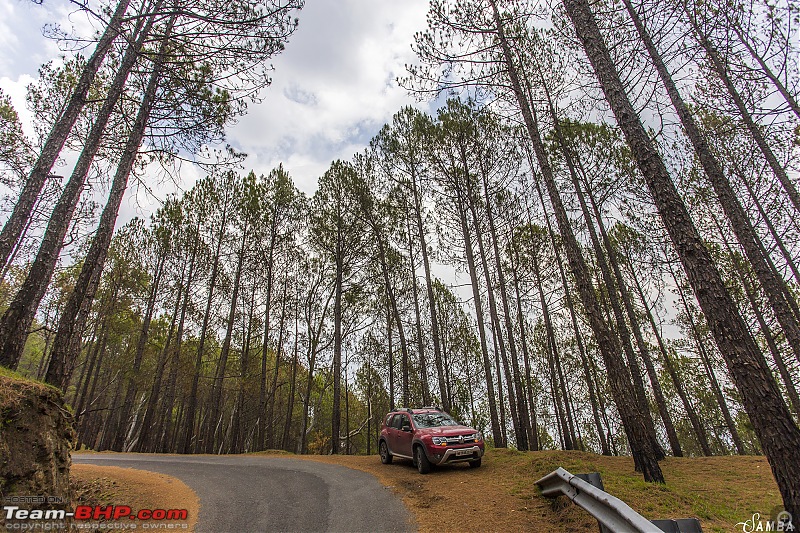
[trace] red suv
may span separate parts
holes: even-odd
[[[384,418],[378,444],[382,464],[390,464],[395,456],[412,460],[421,475],[428,473],[433,465],[460,462],[467,462],[474,468],[481,466],[481,459],[484,453],[483,435],[473,428],[461,424],[436,407],[425,407],[420,409],[400,409],[391,412]]]

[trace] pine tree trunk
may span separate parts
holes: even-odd
[[[765,338],[770,352],[778,370],[785,387],[793,409],[797,417],[800,418],[800,397],[796,388],[792,377],[781,355],[774,338],[758,305],[752,285],[742,272],[742,282],[747,296],[757,320],[760,329]]]
[[[91,385],[85,398],[82,402],[80,407],[76,412],[80,421],[79,444],[87,441],[88,435],[89,419],[93,418],[91,415],[85,416],[91,412],[90,408],[96,401],[95,393],[102,370],[102,365],[106,351],[108,342],[109,330],[108,318],[112,312],[113,306],[117,299],[119,287],[119,284],[113,284],[110,295],[106,301],[106,305],[101,306],[101,313],[104,318],[103,331],[95,365],[94,375],[91,379]]]
[[[103,330],[95,359],[85,384],[87,387],[91,382],[91,386],[85,392],[76,412],[79,428],[79,434],[78,443],[75,449],[80,449],[80,444],[85,443],[88,436],[86,431],[92,417],[90,408],[94,404],[96,388],[101,374],[102,366],[108,343],[108,325],[104,324]]]
[[[106,418],[101,422],[100,426],[101,430],[98,437],[97,451],[103,451],[109,449],[112,441],[115,437],[115,424],[113,424],[113,420],[117,417],[117,412],[119,408],[119,401],[122,388],[120,387],[114,387],[114,394],[111,402],[109,406]],[[119,372],[114,376],[113,381],[115,381],[119,376]]]
[[[342,299],[343,267],[341,254],[337,254],[336,260],[334,310],[334,341],[333,366],[333,399],[331,429],[331,454],[338,454],[340,446],[341,404],[341,390],[342,334],[341,322],[342,320]],[[343,237],[340,233],[336,241],[340,242]]]
[[[463,240],[474,302],[480,343],[487,388],[487,397],[489,404],[490,417],[494,446],[500,448],[507,447],[502,432],[498,415],[498,409],[492,373],[492,366],[489,356],[486,335],[486,328],[481,296],[478,281],[471,238],[464,208],[466,201],[463,197],[462,191],[458,189],[457,207],[459,215]]]
[[[525,372],[525,381],[528,405],[531,417],[531,424],[529,428],[529,450],[536,451],[540,449],[535,403],[533,397],[530,358],[524,317],[517,273],[517,266],[519,263],[518,252],[515,248],[512,258],[516,261],[516,265],[512,265],[512,281],[514,286],[516,303],[517,319],[519,326],[521,347],[523,355],[523,360]]]
[[[255,295],[257,284],[254,277],[251,290],[249,311],[246,324],[246,332],[244,335],[244,345],[240,359],[240,372],[238,388],[235,404],[235,413],[232,423],[231,449],[232,453],[243,453],[245,450],[242,432],[245,404],[245,387],[248,379],[252,338],[253,323],[253,319],[255,311]],[[299,311],[298,309],[296,320],[299,320]]]
[[[479,219],[474,199],[477,196],[468,182],[467,198],[469,198],[468,204],[475,230],[475,236],[487,291],[487,296],[490,320],[496,349],[499,353],[502,366],[498,364],[498,389],[500,388],[501,374],[505,376],[508,394],[508,403],[512,420],[516,445],[520,450],[520,443],[526,440],[525,427],[520,423],[515,392],[513,388],[513,378],[510,370],[506,344],[498,314],[494,286],[490,274],[490,269]],[[463,165],[467,168],[466,154],[462,154]],[[504,405],[501,399],[501,406]]]
[[[196,416],[198,404],[199,384],[202,367],[206,341],[212,310],[213,299],[219,275],[222,243],[225,235],[230,206],[226,198],[223,204],[222,217],[218,227],[218,231],[212,265],[211,275],[208,284],[208,294],[202,323],[199,335],[189,400],[182,430],[181,453],[192,453],[196,450],[202,449],[206,436],[201,433],[195,435],[195,426],[199,429],[201,425],[196,425]],[[199,230],[196,238],[200,239]]]
[[[781,166],[758,125],[753,118],[726,69],[723,61],[709,37],[703,33],[697,22],[685,6],[683,6],[685,12],[701,46],[705,52],[715,73],[726,88],[742,118],[747,129],[756,143],[774,174],[784,188],[796,210],[800,213],[800,194],[788,176],[786,169]]]
[[[23,246],[24,242],[31,227],[35,223],[36,214],[40,212],[40,208],[44,202],[44,191],[37,198],[31,211],[31,214],[24,226],[19,237],[13,247],[4,267],[0,273],[0,281],[4,281],[12,267],[17,255]],[[61,179],[61,176],[49,176],[48,179]]]
[[[294,342],[291,373],[290,384],[290,389],[287,400],[287,404],[286,417],[282,439],[282,444],[281,448],[290,452],[289,441],[293,416],[298,364],[299,340],[299,287],[295,302],[295,323]]]
[[[758,198],[749,182],[743,174],[735,160],[730,162],[740,180],[745,186],[763,221],[766,225],[773,239],[780,250],[783,257],[790,269],[794,277],[796,283],[800,283],[800,271],[791,254],[787,249],[780,235],[772,222],[772,219],[766,213],[761,202]],[[789,296],[786,297],[790,305],[795,301]],[[799,314],[795,312],[796,317]]]
[[[800,432],[784,402],[761,353],[741,317],[708,251],[705,247],[668,172],[628,99],[590,8],[587,0],[564,0],[564,5],[596,73],[604,93],[629,144],[664,224],[673,242],[716,341],[742,397],[744,405],[771,466],[788,511],[800,515]]]
[[[83,412],[89,388],[89,384],[94,375],[94,371],[97,365],[102,346],[104,345],[107,335],[107,321],[106,316],[102,318],[98,317],[99,333],[90,355],[87,361],[88,365],[85,377],[82,381],[80,387],[76,389],[76,398],[73,404],[75,409],[76,417],[80,420]]]
[[[649,378],[660,416],[663,421],[672,452],[674,457],[682,457],[683,455],[676,430],[665,399],[649,350],[642,334],[638,319],[632,305],[632,299],[621,271],[617,257],[617,253],[607,233],[600,209],[590,189],[587,184],[586,193],[592,207],[592,211],[606,251],[609,263],[614,273],[614,277],[632,330]],[[587,218],[587,224],[592,224],[591,220]]]
[[[494,370],[497,377],[497,400],[499,419],[502,441],[507,444],[508,440],[506,415],[502,376],[503,372],[501,368],[500,355],[500,351],[497,342],[497,336],[492,334],[494,361]]]
[[[703,342],[702,337],[682,289],[678,282],[677,278],[670,264],[669,269],[678,291],[679,296],[690,324],[691,332],[696,344],[708,378],[711,384],[712,389],[732,438],[736,451],[740,455],[744,455],[747,453],[727,404],[727,402],[714,372],[711,359]]]
[[[592,377],[582,334],[579,327],[572,297],[564,270],[560,247],[555,238],[555,233],[552,227],[542,191],[538,181],[534,180],[536,190],[545,218],[548,234],[553,247],[565,296],[565,302],[570,313],[571,320],[575,334],[585,380],[587,385],[594,420],[603,455],[611,455],[606,436],[600,418],[600,408],[595,391],[595,385]],[[529,225],[531,218],[528,211]]]
[[[446,412],[450,412],[452,408],[449,397],[446,392],[446,381],[444,377],[444,371],[438,316],[436,310],[429,256],[422,214],[421,196],[417,180],[416,167],[412,167],[411,176],[411,181],[414,204],[414,208],[420,251],[422,258],[426,284],[426,289],[429,305],[431,325],[431,334],[434,350],[434,358],[437,374],[441,405]]]
[[[54,124],[31,171],[11,214],[0,232],[0,266],[6,267],[11,253],[28,221],[47,178],[58,156],[85,104],[89,90],[104,59],[118,35],[122,32],[121,24],[131,0],[120,0],[94,51],[88,60],[67,102],[64,110]]]
[[[669,95],[670,99],[680,118],[685,132],[692,144],[695,151],[739,242],[742,246],[755,272],[779,323],[782,327],[787,341],[800,362],[800,327],[785,298],[783,288],[784,283],[770,266],[762,252],[763,246],[737,196],[717,159],[712,152],[672,79],[670,74],[637,13],[629,0],[624,0],[627,9]],[[727,75],[724,69],[718,71],[719,76]],[[718,58],[712,60],[718,69]],[[728,89],[735,92],[735,87],[731,85]],[[741,107],[742,113],[747,111]]]
[[[158,399],[162,391],[162,382],[170,349],[178,318],[181,302],[183,298],[184,276],[186,272],[186,264],[184,262],[178,284],[178,291],[175,300],[175,304],[164,345],[160,351],[153,380],[144,414],[138,439],[136,444],[135,451],[140,452],[152,452],[152,439]]]
[[[298,453],[305,454],[307,450],[308,420],[316,361],[322,330],[325,323],[325,317],[331,301],[335,295],[335,288],[328,296],[324,305],[317,328],[312,333],[312,325],[311,321],[312,311],[312,307],[311,296],[314,292],[309,290],[309,297],[306,301],[307,309],[307,329],[310,339],[308,351],[308,376],[306,384],[305,396],[303,398],[303,412],[301,428],[301,439],[298,449]]]
[[[167,415],[161,427],[163,427],[161,443],[159,449],[164,452],[169,451],[177,454],[180,436],[180,430],[183,426],[184,422],[186,403],[186,395],[181,395],[180,403],[173,424],[172,407],[163,411]],[[174,358],[170,373],[170,382],[173,388],[168,388],[167,399],[168,405],[172,406],[174,401],[175,381],[175,373],[172,371],[177,369],[177,362]]]
[[[276,445],[275,442],[275,431],[276,421],[274,417],[275,407],[278,391],[278,381],[281,363],[281,356],[283,349],[283,344],[286,314],[288,277],[285,274],[284,278],[281,305],[281,312],[278,331],[278,337],[275,349],[275,362],[269,396],[269,400],[265,418],[267,442],[268,449],[274,449]]]
[[[493,246],[494,263],[497,274],[498,284],[497,288],[503,309],[504,323],[508,341],[508,349],[510,356],[511,373],[514,381],[508,381],[509,388],[515,388],[517,418],[520,426],[517,444],[518,449],[524,451],[529,449],[529,435],[531,423],[528,414],[528,404],[520,376],[519,360],[515,342],[512,321],[506,288],[507,284],[501,261],[498,235],[496,230],[491,199],[489,193],[487,174],[483,166],[483,160],[479,159],[479,164],[481,171],[484,198],[489,229],[489,236]],[[498,322],[498,331],[501,326]]]
[[[37,380],[43,380],[46,368],[49,363],[49,358],[50,348],[52,344],[54,322],[57,315],[60,311],[57,307],[61,307],[52,301],[45,311],[45,323],[48,328],[45,333],[45,344],[42,350],[42,355],[35,375]],[[0,278],[0,282],[2,282],[2,278]]]
[[[267,394],[266,390],[267,380],[267,357],[269,353],[269,342],[272,296],[274,281],[273,265],[274,259],[274,254],[277,237],[277,213],[273,212],[270,229],[270,242],[267,253],[267,260],[266,264],[267,270],[264,324],[261,360],[261,377],[259,387],[258,418],[257,419],[258,428],[257,445],[257,450],[262,450],[266,449],[266,423],[265,416],[267,404]]]
[[[607,428],[606,437],[610,450],[611,455],[615,456],[619,456],[619,452],[614,438],[611,432],[611,426],[608,415],[605,399],[605,391],[601,388],[599,380],[596,362],[594,357],[589,357],[588,360],[590,367],[594,387],[597,392],[598,403],[605,427]]]
[[[618,290],[622,290],[617,279],[613,277],[609,264],[614,264],[609,251],[608,255],[601,245],[577,175],[571,151],[561,133],[560,126],[556,125],[555,130],[567,161],[572,180],[587,227],[600,271],[602,278],[602,282],[611,308],[628,365],[634,388],[640,407],[640,411],[647,428],[648,434],[654,448],[658,451],[657,456],[660,461],[665,455],[657,439],[654,422],[651,415],[649,399],[646,393],[641,369],[633,349],[630,331],[626,322],[622,307]],[[662,418],[666,415],[665,425],[672,425],[662,396],[662,402],[658,408],[665,407],[661,413]],[[670,443],[675,451],[677,445],[678,455],[682,454],[673,428]],[[611,250],[610,242],[606,242],[606,249]],[[595,211],[595,216],[600,217],[599,213]],[[580,159],[577,159],[580,166]]]
[[[404,406],[410,406],[409,376],[408,365],[409,356],[404,329],[398,307],[394,289],[390,281],[386,253],[386,245],[385,238],[375,221],[371,219],[370,223],[378,249],[378,256],[391,315],[397,323],[398,333],[403,363],[402,366],[402,394]],[[392,405],[394,400],[393,375],[390,375],[391,401]],[[393,364],[389,370],[393,374]],[[391,327],[389,324],[388,328],[391,336]],[[390,340],[390,358],[391,356],[391,338]]]
[[[126,395],[120,411],[119,423],[112,449],[116,451],[125,451],[127,428],[131,411],[134,406],[138,387],[136,380],[141,369],[141,365],[149,335],[150,327],[166,260],[166,256],[162,253],[158,258],[153,276],[153,280],[137,342],[133,364],[129,371],[126,381]]]
[[[394,361],[392,315],[391,304],[388,300],[388,294],[387,297],[387,320],[386,324],[387,332],[387,364],[389,371],[389,407],[390,411],[394,411],[395,409]]]
[[[694,407],[691,403],[684,387],[682,378],[678,375],[668,351],[664,343],[642,288],[634,271],[632,266],[628,263],[632,278],[636,289],[643,306],[656,339],[664,361],[664,366],[667,370],[671,378],[674,387],[683,404],[689,418],[699,444],[704,455],[709,456],[713,455],[708,440],[706,432]]]
[[[246,248],[248,240],[248,224],[245,223],[238,255],[237,265],[233,283],[231,301],[227,320],[226,331],[221,350],[211,391],[211,398],[212,420],[216,420],[220,416],[223,400],[223,381],[227,367],[227,362],[230,350],[235,317],[240,289],[242,270],[246,254]],[[206,453],[213,453],[214,446],[219,444],[221,440],[220,436],[214,431],[207,435]]]
[[[153,20],[149,17],[143,30],[144,18],[140,19],[134,31],[137,39],[127,47],[102,106],[95,119],[73,171],[51,215],[37,254],[22,285],[0,320],[0,364],[15,370],[27,338],[27,333],[49,284],[81,194],[92,162],[99,148],[106,125],[122,93],[129,73],[135,64],[139,49],[149,34]]]
[[[741,27],[738,23],[729,21],[729,26],[733,29],[741,43],[743,44],[752,57],[760,66],[764,74],[773,84],[789,105],[792,111],[799,120],[800,118],[800,106],[795,98],[786,87],[778,78],[772,70],[766,63],[764,59],[753,47],[750,42],[746,39],[742,33]]]
[[[160,450],[168,449],[172,452],[178,452],[184,450],[183,442],[178,440],[183,438],[186,433],[182,433],[184,416],[180,421],[180,426],[177,420],[174,426],[173,439],[168,440],[174,402],[178,367],[182,361],[183,336],[185,328],[185,322],[188,308],[191,301],[191,289],[195,274],[195,267],[200,241],[201,218],[198,217],[197,224],[194,228],[191,257],[177,331],[174,352],[171,359],[170,370],[165,397],[159,411],[155,446]],[[184,414],[185,399],[182,398],[181,409],[181,414]],[[175,440],[175,445],[171,444],[171,440]]]
[[[533,249],[531,255],[533,262],[535,284],[537,288],[546,332],[546,350],[548,354],[548,361],[550,368],[552,393],[554,405],[561,429],[563,449],[570,450],[574,449],[572,434],[569,430],[565,412],[566,404],[562,404],[561,390],[565,392],[556,367],[561,365],[558,350],[547,301],[544,294],[537,252]]]
[[[622,419],[637,471],[641,471],[646,481],[663,482],[664,478],[658,463],[659,450],[654,447],[641,411],[637,409],[635,396],[630,389],[630,375],[621,357],[617,340],[603,318],[588,268],[572,229],[554,179],[535,115],[535,109],[531,107],[522,87],[513,59],[511,48],[505,36],[505,30],[494,0],[490,0],[506,67],[531,142],[555,212],[559,230],[564,240],[569,265],[577,284],[580,296],[606,366],[613,395]]]
[[[99,312],[95,319],[94,324],[93,331],[91,335],[90,340],[86,345],[84,360],[79,366],[81,366],[81,372],[75,384],[74,390],[70,393],[65,394],[65,402],[74,407],[79,403],[79,392],[83,387],[87,378],[88,367],[93,363],[92,359],[96,356],[98,344],[98,333],[101,323]]]
[[[431,401],[429,383],[427,363],[421,320],[421,309],[419,299],[418,282],[416,272],[416,263],[414,252],[412,233],[410,224],[408,208],[406,206],[406,230],[407,242],[409,254],[410,272],[412,284],[412,292],[416,322],[415,321],[416,336],[419,364],[419,373],[422,390],[422,399],[423,405],[427,406],[431,405]]]
[[[760,329],[765,338],[769,350],[787,389],[788,394],[793,407],[797,413],[800,413],[800,398],[794,386],[792,378],[784,362],[777,346],[774,338],[759,307],[755,293],[755,289],[751,283],[748,274],[741,265],[735,263],[735,268],[738,273],[746,296],[756,317]],[[726,240],[725,245],[731,258],[735,261],[736,255],[730,244]],[[720,235],[724,235],[723,230],[718,220],[714,218],[715,224]]]
[[[127,183],[145,133],[151,110],[154,105],[163,67],[163,60],[156,60],[122,156],[118,164],[111,186],[108,200],[101,216],[98,228],[75,284],[59,321],[58,329],[54,342],[54,348],[45,381],[50,384],[63,389],[68,385],[80,347],[80,340],[102,272],[122,199],[127,188]],[[165,56],[175,18],[173,14],[161,43],[156,58]]]

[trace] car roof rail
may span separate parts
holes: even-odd
[[[437,406],[425,406],[421,407],[418,407],[417,410],[433,410],[441,412],[443,412],[441,408]],[[406,407],[401,407],[396,409],[397,412],[406,412],[410,414],[414,414],[414,409]]]

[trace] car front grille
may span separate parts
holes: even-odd
[[[447,439],[447,444],[448,446],[464,444],[471,444],[475,442],[471,435],[461,435],[463,436],[449,437]]]

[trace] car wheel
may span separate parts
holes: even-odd
[[[430,472],[431,468],[431,464],[426,455],[422,447],[423,446],[416,446],[414,455],[416,460],[416,464],[419,474],[426,474]]]
[[[475,460],[469,462],[469,466],[472,468],[476,468],[480,467],[482,462],[481,458],[479,458]]]
[[[388,447],[385,441],[381,441],[380,444],[379,451],[382,464],[391,464],[393,460],[393,455],[389,452]]]

